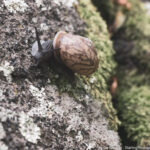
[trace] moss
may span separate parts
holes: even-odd
[[[124,71],[124,67],[121,69],[120,67],[121,73],[117,76],[121,77],[124,73],[124,77],[121,79],[120,77],[118,81],[120,86],[118,90],[117,99],[117,106],[121,121],[122,121],[122,125],[127,133],[128,140],[133,141],[131,142],[136,142],[137,145],[142,146],[146,146],[150,145],[150,134],[149,136],[150,128],[150,119],[149,117],[150,113],[149,109],[150,105],[150,92],[149,94],[150,89],[149,80],[147,76],[143,73],[139,73],[137,69],[132,70]]]
[[[86,84],[90,86],[91,88],[92,89],[87,92],[90,92],[93,97],[102,101],[103,105],[105,106],[108,117],[111,122],[113,126],[113,127],[117,127],[118,120],[114,113],[116,113],[112,105],[111,98],[110,94],[108,90],[108,85],[107,83],[111,76],[114,72],[114,67],[115,69],[116,64],[113,59],[114,52],[112,46],[112,44],[109,38],[109,34],[107,30],[107,27],[105,23],[100,16],[96,9],[89,0],[82,0],[79,5],[78,10],[80,14],[82,19],[84,20],[87,25],[86,31],[86,35],[85,36],[92,40],[94,43],[98,53],[99,61],[100,59],[98,71],[90,78],[95,78],[96,80],[94,83],[94,84],[90,82],[90,79],[86,80]]]
[[[133,0],[129,0],[132,6],[131,10],[124,12],[127,17],[127,19],[124,25],[123,26],[122,32],[123,30],[125,34],[121,36],[128,40],[140,40],[144,38],[148,38],[150,35],[150,25],[149,27],[150,21],[150,17],[146,14],[146,10],[142,4],[139,0],[135,1]]]
[[[108,21],[109,18],[115,18],[118,12],[121,11],[126,18],[125,22],[118,30],[113,33],[113,39],[115,43],[115,47],[117,51],[116,57],[118,61],[117,77],[118,79],[119,85],[117,93],[117,99],[116,106],[119,112],[119,115],[122,122],[122,126],[123,126],[128,137],[128,141],[132,141],[136,143],[140,146],[145,146],[150,145],[150,135],[149,137],[150,127],[149,111],[150,105],[150,96],[149,92],[150,88],[149,76],[150,60],[150,18],[147,14],[141,1],[139,0],[128,0],[131,4],[132,8],[128,10],[120,6],[115,4],[114,1],[103,0],[97,1],[99,0],[92,0],[98,3],[99,10],[108,15],[103,17]],[[113,24],[112,19],[109,25]]]
[[[149,59],[150,51],[149,46],[150,48],[150,17],[146,14],[146,10],[145,10],[143,5],[142,4],[139,0],[135,1],[134,0],[130,0],[130,2],[132,5],[132,9],[129,11],[125,12],[125,14],[127,17],[127,19],[125,23],[118,33],[116,34],[119,34],[118,38],[115,40],[119,39],[123,39],[125,41],[132,41],[132,42],[134,45],[132,49],[128,55],[135,59],[136,59],[136,63],[139,67],[139,69],[143,69],[143,65],[145,65],[145,70],[148,70],[150,67]]]
[[[109,92],[107,83],[110,78],[114,72],[114,69],[116,65],[115,61],[113,59],[114,52],[112,47],[112,43],[109,38],[109,35],[107,31],[107,27],[105,23],[102,19],[101,17],[92,4],[90,0],[84,0],[80,1],[79,0],[78,11],[81,17],[85,22],[87,27],[86,26],[85,33],[85,37],[87,37],[93,41],[97,50],[99,59],[100,60],[99,65],[99,67],[97,71],[89,77],[80,76],[76,74],[75,76],[75,80],[76,81],[71,84],[69,80],[66,80],[67,76],[63,75],[62,74],[60,79],[60,77],[51,75],[51,70],[50,73],[50,77],[51,81],[59,87],[60,92],[67,92],[72,96],[76,98],[76,100],[82,101],[85,97],[87,95],[102,102],[102,104],[105,114],[107,117],[110,123],[110,127],[114,129],[116,129],[119,121],[118,120],[116,116],[116,112],[113,107],[112,105],[110,92]]]
[[[115,14],[118,8],[117,9],[116,5],[114,5],[113,1],[107,0],[100,0],[102,1],[96,0],[92,0],[93,4],[98,7],[99,11],[101,12],[102,16],[106,21],[108,25],[114,24],[113,23],[115,18]]]
[[[122,100],[122,103],[118,103],[121,104],[117,107],[123,110],[121,110],[121,111],[123,122],[122,122],[125,129],[128,134],[128,138],[137,143],[137,145],[143,146],[147,146],[150,145],[150,134],[149,136],[150,128],[150,121],[149,117],[150,113],[149,111],[150,103],[150,97],[149,90],[150,92],[150,87],[144,86],[137,87],[132,86],[131,88],[123,91],[121,93],[119,96],[119,99]]]
[[[144,7],[144,6],[140,0],[128,0],[131,4],[131,8],[128,10],[122,6],[116,5],[116,3],[112,1],[108,0],[103,0],[99,1],[97,0],[93,0],[94,3],[97,4],[97,5],[99,9],[102,13],[104,18],[108,22],[112,22],[108,24],[111,26],[108,28],[112,28],[114,27],[115,19],[116,18],[118,17],[118,14],[123,14],[118,18],[124,17],[126,18],[124,22],[120,28],[114,33],[113,38],[116,41],[120,40],[120,39],[127,42],[132,41],[133,47],[128,54],[128,58],[129,57],[136,59],[136,62],[139,67],[143,69],[143,65],[146,65],[145,69],[149,69],[150,67],[149,59],[150,51],[149,49],[150,45],[150,17],[148,14],[147,16],[146,10]],[[115,22],[119,24],[121,22]],[[114,31],[116,31],[115,28]],[[120,12],[122,13],[117,13]]]

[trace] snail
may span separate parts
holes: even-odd
[[[35,28],[37,41],[33,43],[31,54],[39,61],[43,60],[44,59],[50,59],[53,57],[58,62],[64,64],[64,65],[75,73],[77,73],[81,75],[85,75],[87,76],[93,73],[97,70],[99,62],[97,55],[97,53],[92,42],[87,38],[77,35],[72,35],[74,34],[63,32],[65,31],[60,31],[55,35],[54,40],[50,40],[46,41],[40,40],[38,33],[37,28]]]

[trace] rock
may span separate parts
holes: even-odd
[[[104,113],[114,116],[114,120],[116,119],[115,112],[111,103],[111,97],[108,90],[104,77],[98,78],[94,75],[88,79],[75,75],[75,80],[72,84],[70,81],[71,77],[63,70],[60,71],[52,69],[58,67],[54,65],[52,68],[47,64],[37,66],[36,62],[31,55],[32,44],[36,41],[35,36],[34,26],[36,26],[42,39],[53,38],[56,32],[60,30],[64,30],[72,33],[81,35],[85,34],[85,23],[72,5],[66,1],[64,3],[52,1],[38,0],[35,2],[28,0],[25,1],[5,0],[0,7],[0,28],[1,32],[0,37],[0,47],[1,51],[0,56],[1,59],[0,64],[0,127],[1,134],[0,139],[0,148],[3,150],[12,150],[16,149],[27,150],[44,150],[53,149],[55,150],[80,149],[84,150],[109,148],[117,150],[121,149],[119,138],[117,133],[114,129],[109,129],[110,126],[108,120],[110,119],[105,117]],[[103,44],[108,42],[110,49],[110,56],[112,64],[108,62],[108,71],[104,72],[103,76],[109,80],[114,68],[112,43],[109,40],[105,24],[100,18],[100,20],[103,25],[103,36],[108,38],[100,43],[102,48],[106,51],[106,48],[103,48]],[[97,87],[98,97],[94,97],[95,92],[88,92],[92,85],[96,87],[96,80],[103,87]],[[107,107],[110,102],[110,108],[106,109],[104,106],[104,100],[108,100]],[[100,63],[107,62],[104,56],[104,61]],[[102,68],[99,72],[103,72]],[[91,80],[92,81],[91,85],[89,84]]]

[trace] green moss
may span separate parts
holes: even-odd
[[[118,76],[120,86],[118,92],[117,97],[118,101],[118,105],[117,107],[121,116],[122,124],[124,127],[130,140],[137,143],[137,145],[142,146],[146,146],[150,145],[150,120],[149,116],[150,102],[150,95],[149,91],[150,91],[149,73],[150,63],[149,59],[150,53],[150,18],[147,16],[142,4],[138,1],[130,0],[131,4],[132,2],[133,9],[127,12],[128,18],[122,29],[120,30],[120,34],[118,38],[127,41],[132,41],[133,44],[134,42],[134,46],[128,55],[128,57],[132,63],[133,59],[135,67],[131,70],[127,70],[126,66],[122,66],[122,75]],[[119,70],[120,73],[120,67]]]
[[[139,0],[135,1],[136,0],[130,0],[130,1],[132,5],[132,9],[129,11],[125,13],[127,17],[127,19],[125,23],[120,31],[119,40],[120,38],[126,41],[133,41],[131,42],[135,45],[129,54],[132,58],[136,59],[137,66],[141,69],[145,68],[145,72],[147,70],[149,70],[150,66],[150,57],[149,59],[150,53],[150,48],[149,50],[150,44],[150,16],[147,15],[143,5],[142,4]],[[145,65],[144,67],[142,66]]]
[[[100,61],[98,70],[88,78],[83,76],[75,75],[75,80],[72,84],[68,78],[65,74],[60,75],[62,76],[61,77],[52,75],[55,73],[50,71],[50,79],[52,83],[52,84],[56,84],[58,87],[60,92],[67,92],[77,100],[82,101],[87,95],[102,102],[102,109],[104,109],[104,113],[107,117],[110,122],[110,126],[114,129],[116,129],[119,121],[118,120],[116,116],[116,112],[113,107],[112,104],[111,100],[111,96],[108,89],[108,85],[107,83],[110,78],[114,72],[114,69],[116,65],[115,61],[113,59],[114,52],[112,46],[112,44],[109,38],[109,35],[107,31],[107,27],[105,23],[102,19],[98,12],[96,11],[95,7],[91,4],[90,0],[82,0],[81,2],[80,0],[78,7],[78,11],[81,16],[81,17],[85,22],[87,26],[85,30],[85,37],[87,37],[93,41],[97,50],[99,59]]]
[[[147,14],[141,1],[139,0],[128,0],[131,4],[131,8],[129,11],[121,6],[115,4],[114,1],[102,0],[92,0],[98,2],[99,10],[104,12],[102,13],[109,15],[103,17],[108,21],[109,18],[115,18],[119,10],[126,16],[126,20],[119,30],[114,33],[113,39],[118,42],[117,45],[119,53],[117,54],[118,62],[117,76],[118,80],[118,85],[119,85],[117,93],[117,100],[118,100],[116,104],[122,124],[129,139],[128,140],[136,143],[140,146],[145,146],[150,145],[150,120],[149,116],[150,102],[150,74],[149,76],[150,63],[150,18]],[[108,24],[112,26],[113,22],[112,20],[111,19],[111,24]],[[122,43],[127,45],[121,45]]]
[[[140,1],[129,0],[132,5],[132,9],[125,14],[129,17],[125,23],[120,31],[120,33],[117,39],[122,39],[125,41],[131,41],[134,45],[128,54],[128,58],[132,60],[129,60],[134,63],[135,66],[130,70],[125,66],[119,67],[119,73],[122,69],[122,76],[121,73],[118,77],[120,86],[118,92],[118,105],[117,107],[121,116],[122,124],[124,127],[130,140],[137,143],[137,145],[141,146],[145,146],[150,145],[150,120],[149,116],[150,102],[150,95],[149,91],[150,91],[149,73],[150,63],[149,59],[150,53],[150,19],[142,5]]]
[[[118,103],[120,104],[118,108],[122,108],[121,112],[123,121],[123,126],[124,126],[127,133],[128,133],[128,137],[137,143],[137,145],[143,146],[150,145],[150,119],[149,117],[150,113],[149,109],[150,105],[150,95],[149,90],[150,92],[150,87],[144,86],[137,87],[132,86],[130,89],[122,91],[120,95],[119,94],[119,99],[122,100],[122,103]]]
[[[128,40],[138,40],[138,41],[143,39],[144,38],[148,38],[150,35],[150,17],[146,14],[146,10],[142,4],[139,0],[129,0],[129,2],[130,2],[132,6],[131,10],[124,12],[127,17],[127,19],[124,25],[123,24],[123,29],[124,35],[121,36]]]
[[[150,60],[149,62],[150,51],[149,46],[150,48],[150,17],[148,14],[147,16],[146,10],[144,7],[144,6],[140,0],[127,0],[131,3],[131,7],[129,10],[122,6],[117,5],[114,1],[106,0],[93,0],[94,3],[97,4],[97,5],[99,9],[102,13],[107,22],[110,22],[111,19],[111,23],[109,23],[111,29],[113,25],[118,14],[118,12],[121,12],[122,14],[119,18],[123,17],[123,15],[126,19],[124,23],[115,34],[114,40],[120,40],[120,39],[127,42],[132,41],[133,47],[128,54],[128,57],[130,57],[133,59],[135,59],[138,66],[143,69],[143,65],[146,65],[145,69],[147,70],[150,69]]]
[[[116,116],[115,115],[116,113],[112,105],[111,98],[110,94],[108,90],[108,86],[107,82],[111,76],[114,71],[116,64],[113,59],[114,52],[112,46],[112,44],[109,38],[109,33],[108,35],[107,27],[105,23],[100,16],[96,9],[89,0],[81,0],[80,3],[78,10],[81,15],[81,18],[86,22],[87,26],[86,30],[86,34],[85,36],[92,40],[94,43],[97,50],[100,62],[99,61],[99,66],[98,71],[90,78],[95,78],[96,80],[94,84],[92,83],[90,83],[90,79],[88,80],[86,80],[86,82],[91,88],[92,89],[88,91],[92,94],[90,95],[94,96],[97,100],[98,98],[103,104],[105,106],[108,117],[112,124],[112,125],[116,127],[118,120]]]
[[[122,125],[127,133],[128,140],[135,142],[136,142],[137,145],[142,146],[146,146],[150,145],[150,116],[150,110],[149,112],[150,106],[150,86],[148,81],[149,81],[148,77],[143,73],[139,73],[137,69],[132,70],[124,71],[124,66],[122,69],[120,68],[121,73],[117,75],[120,77],[124,74],[124,78],[118,78],[119,86],[117,97],[118,101],[117,102],[117,106],[121,121],[122,121]]]
[[[115,6],[117,5],[114,5],[113,1],[109,0],[92,0],[93,4],[98,7],[99,11],[100,11],[102,16],[106,21],[108,25],[109,25],[113,24],[115,17],[115,15],[118,9],[119,8]]]

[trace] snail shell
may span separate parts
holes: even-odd
[[[54,55],[56,59],[60,62],[60,61],[64,64],[70,69],[74,72],[75,72],[81,75],[87,75],[87,76],[93,73],[97,70],[99,62],[97,55],[97,53],[92,42],[88,39],[84,37],[77,35],[70,34],[63,31],[59,31],[56,35],[53,41]]]

